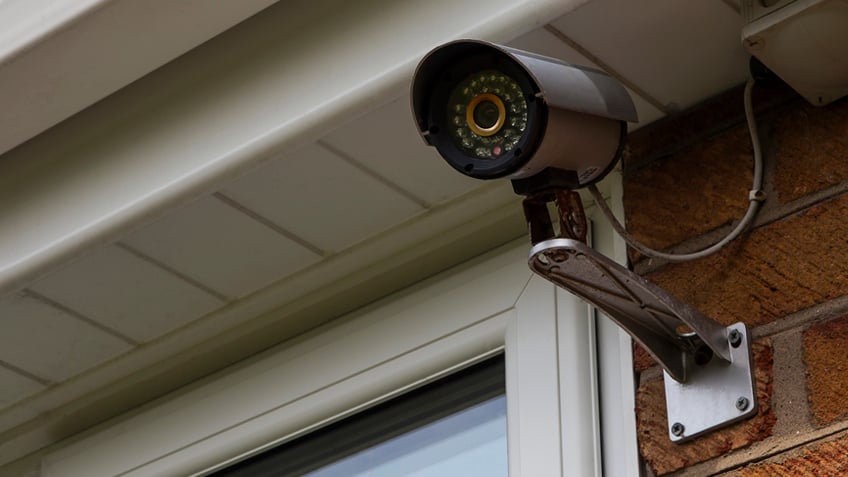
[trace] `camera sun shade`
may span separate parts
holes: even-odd
[[[463,174],[480,179],[525,179],[548,169],[555,170],[558,184],[570,188],[582,187],[601,180],[617,161],[623,145],[627,121],[637,121],[635,108],[627,92],[618,82],[601,71],[568,64],[558,60],[475,40],[460,40],[440,46],[426,55],[417,68],[412,87],[412,105],[417,126],[427,144],[434,146],[448,163]]]

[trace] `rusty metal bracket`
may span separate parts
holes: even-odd
[[[528,226],[531,241],[534,245],[545,240],[553,238],[570,238],[586,243],[588,224],[579,194],[575,191],[563,189],[553,189],[530,195],[523,200],[523,207]],[[550,210],[547,206],[552,203],[556,207],[557,215],[557,228],[551,218]]]
[[[536,273],[554,284],[575,294],[597,307],[639,342],[664,369],[669,417],[669,437],[677,443],[716,428],[756,414],[756,400],[750,352],[750,336],[745,324],[739,323],[725,327],[674,297],[661,288],[587,246],[585,242],[586,220],[579,196],[571,191],[553,191],[526,199],[524,205],[533,246],[529,259],[529,267]],[[547,202],[554,202],[558,212],[559,232],[554,231]]]

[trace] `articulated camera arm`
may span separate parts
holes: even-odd
[[[757,411],[751,365],[749,332],[742,322],[725,327],[674,297],[661,288],[592,249],[586,244],[587,222],[579,195],[572,190],[549,189],[526,196],[523,204],[533,246],[529,259],[529,267],[537,274],[593,304],[639,342],[664,369],[669,417],[669,436],[674,441],[686,440],[713,428],[744,418]],[[550,203],[555,204],[557,212],[556,224],[551,218],[548,207]]]

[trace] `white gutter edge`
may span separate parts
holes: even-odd
[[[26,0],[3,0],[0,4],[0,66],[4,65],[25,52],[39,42],[55,34],[75,22],[114,0],[54,0],[50,2]]]
[[[8,151],[210,39],[272,4],[274,0],[128,0],[0,0],[0,105],[0,155]]]

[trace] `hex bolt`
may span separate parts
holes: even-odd
[[[683,435],[685,428],[682,423],[673,423],[671,427],[671,433],[675,436],[679,437]]]
[[[734,329],[729,332],[728,336],[729,342],[732,347],[736,348],[740,346],[742,342],[742,336],[739,331]]]
[[[747,398],[743,397],[739,397],[736,401],[735,405],[738,410],[742,411],[746,410],[749,406],[749,401]]]

